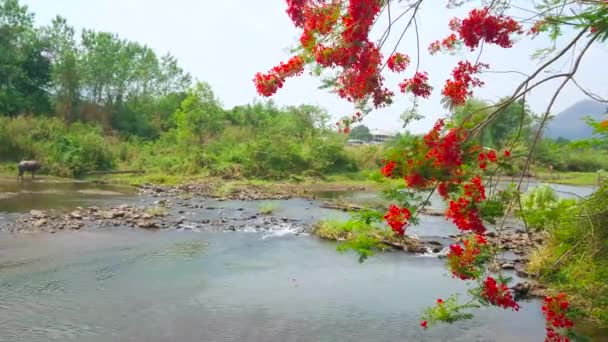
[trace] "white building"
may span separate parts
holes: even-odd
[[[370,132],[372,136],[372,140],[371,143],[380,144],[381,144],[393,138],[397,135],[397,133],[384,130],[376,129],[374,129],[370,131]]]

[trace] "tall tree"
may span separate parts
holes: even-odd
[[[43,38],[47,43],[49,47],[48,51],[52,62],[52,73],[53,77],[52,92],[55,111],[58,116],[69,122],[79,119],[78,113],[80,100],[81,72],[79,62],[79,52],[77,48],[75,37],[75,31],[73,27],[68,25],[66,19],[60,16],[56,16],[52,21],[50,25],[42,28]]]
[[[43,113],[49,113],[49,101],[47,87],[51,80],[50,62],[45,55],[45,47],[33,25],[34,15],[28,11],[27,6],[21,6],[17,0],[0,0],[0,114],[9,115]]]
[[[175,120],[177,125],[178,137],[183,141],[189,141],[194,139],[199,145],[203,145],[209,138],[221,131],[224,120],[223,111],[209,84],[202,82],[198,82],[193,88],[189,90],[187,97],[182,102],[180,108],[175,114]]]

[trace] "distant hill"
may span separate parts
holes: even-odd
[[[598,120],[602,120],[606,118],[604,114],[608,111],[608,105],[590,100],[584,100],[576,103],[558,114],[548,123],[544,133],[545,137],[556,139],[560,137],[570,140],[576,140],[588,138],[593,135],[593,129],[586,124],[584,117],[589,116]]]

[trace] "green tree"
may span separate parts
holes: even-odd
[[[368,127],[364,125],[359,125],[352,128],[349,134],[349,138],[351,139],[355,139],[364,141],[368,142],[372,140],[372,136]]]
[[[79,118],[78,114],[80,99],[80,84],[81,74],[79,62],[79,54],[75,39],[75,32],[74,28],[68,25],[65,18],[58,16],[52,20],[50,25],[42,29],[43,38],[49,45],[49,53],[52,63],[52,73],[53,77],[52,94],[54,97],[54,105],[56,114],[68,122],[73,122]]]
[[[499,149],[503,148],[511,141],[516,138],[521,141],[526,142],[530,141],[532,129],[533,117],[530,111],[523,102],[519,101],[503,106],[502,105],[506,99],[502,99],[494,106],[487,102],[479,99],[470,99],[462,106],[456,107],[452,118],[454,126],[461,126],[467,129],[473,129],[481,123],[485,123],[485,127],[479,135],[480,143],[484,146]],[[502,108],[499,115],[493,116],[490,121],[486,121],[497,108]]]
[[[208,139],[221,131],[224,120],[223,111],[209,84],[202,82],[198,82],[195,86],[188,91],[188,94],[181,104],[180,108],[175,114],[175,119],[179,140],[189,145],[193,140],[198,142],[199,146],[204,145]]]
[[[0,113],[13,116],[19,114],[48,113],[50,108],[48,94],[46,89],[51,80],[50,62],[45,55],[45,47],[33,25],[34,14],[28,11],[27,6],[21,6],[17,0],[0,0]]]

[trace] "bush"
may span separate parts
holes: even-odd
[[[540,273],[540,280],[556,291],[563,291],[574,297],[575,306],[582,308],[589,318],[605,326],[608,322],[608,282],[608,224],[608,183],[604,183],[599,190],[588,198],[580,200],[574,205],[565,210],[558,209],[549,234],[548,241],[540,250],[532,254],[529,265],[530,271]]]
[[[518,215],[526,220],[529,227],[536,230],[545,230],[555,228],[559,223],[559,217],[576,204],[576,200],[570,199],[560,199],[553,189],[547,185],[542,185],[533,189],[527,194],[522,197],[522,206],[518,211]]]
[[[46,171],[54,175],[67,177],[76,176],[88,171],[103,170],[111,169],[115,164],[115,158],[109,147],[109,143],[97,126],[81,124],[68,125],[55,118],[35,117],[21,117],[12,118],[0,118],[0,161],[15,163],[23,159],[36,159],[42,162]]]

